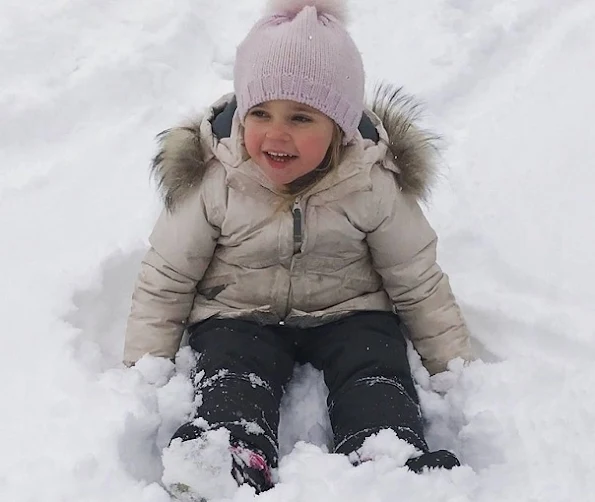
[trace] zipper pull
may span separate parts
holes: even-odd
[[[294,253],[298,253],[302,251],[301,250],[303,242],[302,227],[302,212],[301,208],[299,204],[300,200],[296,199],[293,204],[292,212],[293,216],[293,231]]]

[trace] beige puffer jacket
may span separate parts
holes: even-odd
[[[411,339],[430,373],[444,370],[448,361],[456,357],[471,358],[468,331],[445,275],[436,263],[436,236],[417,203],[426,193],[433,167],[431,139],[411,123],[412,111],[408,100],[390,88],[383,88],[366,114],[375,127],[380,140],[364,139],[360,133],[347,148],[340,166],[296,201],[290,209],[278,210],[282,199],[247,156],[241,144],[242,129],[236,114],[232,119],[230,136],[218,138],[213,132],[212,120],[233,98],[228,95],[214,105],[202,119],[190,125],[166,131],[162,137],[162,148],[154,163],[166,206],[157,222],[136,285],[127,329],[124,360],[132,364],[146,353],[172,358],[178,349],[185,326],[212,317],[240,317],[266,324],[280,323],[303,327],[321,324],[359,310],[396,311],[409,329]]]

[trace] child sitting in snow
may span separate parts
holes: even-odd
[[[238,49],[234,72],[234,94],[223,97],[198,122],[166,131],[154,165],[166,206],[156,223],[136,286],[126,335],[125,360],[132,364],[145,354],[173,358],[186,328],[190,345],[198,354],[196,387],[203,397],[194,421],[179,427],[171,444],[187,444],[198,460],[208,431],[229,430],[233,477],[238,483],[247,482],[260,492],[272,486],[271,471],[278,462],[277,432],[280,400],[296,363],[308,362],[322,370],[329,390],[328,406],[334,437],[334,452],[348,454],[354,463],[365,460],[357,455],[366,437],[388,428],[418,450],[406,465],[417,473],[425,467],[451,468],[460,464],[453,454],[446,451],[430,452],[424,438],[423,421],[407,357],[406,336],[411,339],[429,373],[444,371],[448,361],[456,357],[471,358],[468,331],[445,275],[436,263],[436,236],[417,203],[426,193],[432,169],[430,138],[412,124],[400,93],[386,86],[379,89],[370,107],[364,107],[364,72],[360,53],[343,25],[344,7],[340,0],[271,1],[270,12],[257,22]],[[168,482],[180,497],[190,484]]]

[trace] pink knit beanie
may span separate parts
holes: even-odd
[[[364,71],[361,55],[344,26],[346,8],[344,0],[269,0],[268,13],[256,23],[238,48],[234,70],[234,85],[239,115],[242,123],[250,107],[271,100],[286,99],[306,104],[320,111],[332,119],[344,131],[344,144],[348,143],[356,132],[363,113],[364,87]]]

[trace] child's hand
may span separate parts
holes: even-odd
[[[171,360],[163,357],[157,357],[146,355],[134,364],[133,368],[138,371],[146,382],[157,387],[161,387],[167,383],[174,374],[175,366]]]
[[[441,395],[447,394],[456,384],[465,368],[470,363],[461,358],[457,358],[450,361],[447,366],[447,370],[436,374],[430,377],[430,386],[431,390]]]

